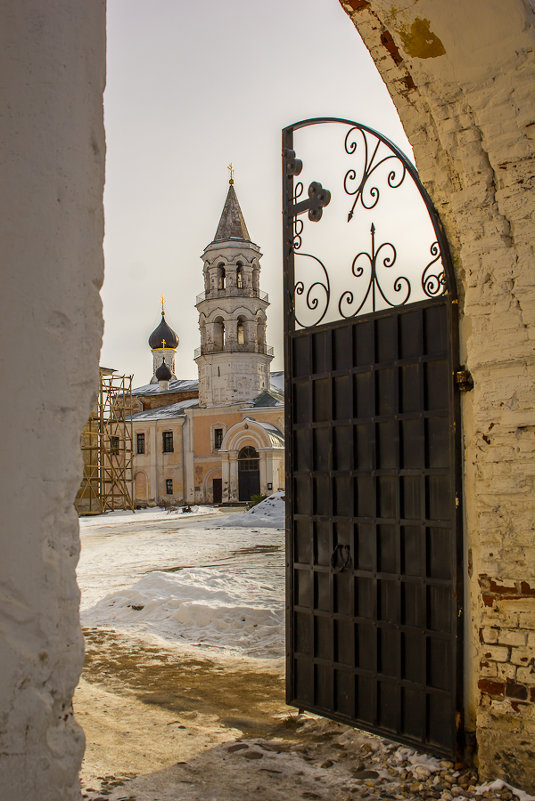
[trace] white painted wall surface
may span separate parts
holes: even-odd
[[[101,302],[103,217],[102,204],[105,147],[102,114],[102,96],[105,78],[105,3],[101,0],[0,0],[1,151],[0,214],[2,258],[0,366],[2,382],[0,414],[4,423],[1,449],[0,628],[0,801],[69,801],[80,798],[78,771],[84,747],[83,735],[72,715],[71,698],[82,666],[83,648],[78,618],[79,592],[74,578],[79,546],[77,518],[72,505],[81,478],[80,431],[92,407],[98,382],[98,360],[102,330]]]

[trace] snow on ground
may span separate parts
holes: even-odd
[[[78,572],[81,593],[82,625],[114,629],[145,638],[161,637],[171,646],[192,646],[265,659],[276,659],[283,655],[284,627],[284,574],[283,493],[277,493],[247,512],[223,517],[218,509],[208,515],[201,509],[199,514],[168,513],[164,510],[145,510],[137,512],[118,512],[80,519],[82,549]],[[248,522],[244,526],[228,521],[244,519]]]
[[[219,526],[230,527],[249,527],[253,526],[262,527],[284,528],[285,522],[285,506],[284,501],[285,495],[284,491],[278,491],[262,501],[244,513],[230,515],[217,523]]]
[[[81,530],[93,530],[102,527],[112,526],[118,524],[139,523],[142,519],[143,522],[164,521],[171,515],[173,516],[178,515],[192,518],[193,516],[218,514],[219,510],[217,507],[209,506],[190,506],[191,513],[182,513],[182,506],[171,511],[165,508],[159,507],[148,507],[134,511],[128,510],[119,510],[106,512],[102,514],[84,516],[80,518],[80,522]]]
[[[260,582],[252,570],[242,570],[238,575],[235,569],[183,569],[179,573],[151,572],[127,589],[106,596],[83,615],[83,623],[90,626],[104,625],[118,630],[125,629],[139,633],[154,634],[171,642],[203,647],[230,649],[234,651],[242,651],[245,655],[266,658],[276,658],[283,655],[283,604],[275,588]]]

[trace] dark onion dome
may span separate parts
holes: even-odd
[[[165,314],[162,312],[161,322],[158,326],[152,333],[149,338],[148,342],[151,349],[163,349],[163,341],[165,338],[165,348],[172,349],[176,349],[178,345],[179,341],[177,334],[169,327],[165,320]]]
[[[155,375],[158,381],[169,381],[172,376],[171,372],[169,368],[165,362],[165,358],[164,358],[160,367],[156,370]]]

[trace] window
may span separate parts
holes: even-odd
[[[238,468],[239,472],[251,472],[259,470],[259,455],[255,448],[251,446],[246,446],[239,451],[238,458]]]
[[[171,479],[166,479],[166,494],[171,495],[173,494],[173,480]]]
[[[221,447],[223,438],[223,429],[219,428],[215,428],[217,429],[214,429],[214,449],[218,451]]]
[[[244,319],[239,316],[237,324],[237,345],[245,345]]]
[[[236,282],[237,288],[243,288],[243,281],[242,266],[239,262],[237,266],[236,277]]]
[[[116,456],[119,452],[119,437],[117,436],[110,436],[110,453]]]
[[[145,452],[145,434],[143,433],[137,433],[136,438],[136,450],[137,454],[144,454]]]
[[[165,431],[162,433],[163,449],[163,453],[170,453],[174,451],[173,444],[173,431]]]
[[[225,269],[222,263],[218,265],[218,289],[221,290],[225,288],[225,280],[226,274]]]

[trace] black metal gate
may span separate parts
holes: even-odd
[[[378,132],[348,120],[323,119],[302,121],[283,130],[287,521],[287,703],[444,755],[458,754],[462,727],[462,553],[458,392],[454,386],[457,366],[456,294],[447,244],[437,216],[411,162]],[[405,185],[410,193],[396,213],[394,199]],[[398,228],[396,245],[386,235],[392,222]],[[311,145],[302,135],[318,132]],[[417,218],[417,230],[411,231],[411,217]]]

